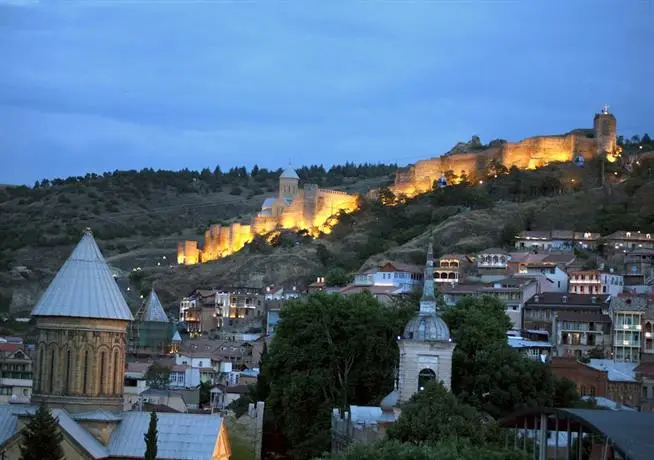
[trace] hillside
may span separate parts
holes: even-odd
[[[224,173],[218,168],[214,171],[156,171],[149,169],[138,171],[118,171],[101,175],[89,174],[83,177],[39,181],[34,187],[0,187],[0,312],[11,304],[12,310],[23,310],[31,307],[80,236],[84,228],[91,227],[103,251],[117,270],[117,275],[123,276],[137,266],[166,266],[174,262],[177,242],[184,239],[199,239],[209,224],[248,220],[259,210],[264,197],[277,193],[279,171],[271,171],[256,167],[249,171],[238,167]],[[320,166],[304,167],[298,170],[301,180],[358,194],[388,182],[397,165],[361,165],[347,164],[326,170]]]
[[[10,298],[13,311],[25,310],[32,306],[78,238],[83,227],[91,226],[132,306],[139,304],[139,293],[149,288],[155,279],[164,304],[173,307],[177,299],[198,286],[226,286],[243,285],[262,287],[271,284],[304,285],[336,266],[350,272],[385,257],[422,264],[428,230],[432,229],[438,253],[449,251],[472,252],[487,246],[502,244],[506,234],[526,229],[570,229],[600,231],[604,234],[627,227],[649,230],[654,222],[654,187],[651,160],[642,160],[640,165],[628,174],[615,166],[608,168],[605,187],[599,187],[599,165],[590,163],[583,168],[567,165],[554,165],[534,171],[512,170],[479,184],[462,184],[435,191],[395,206],[386,206],[377,201],[365,201],[361,209],[350,215],[343,215],[331,233],[317,240],[287,232],[275,239],[272,247],[258,239],[246,246],[243,251],[222,260],[195,266],[177,266],[174,262],[176,243],[183,238],[197,238],[209,223],[245,218],[257,209],[265,193],[275,192],[272,172],[263,189],[251,177],[239,180],[237,185],[222,182],[219,187],[207,179],[200,179],[201,173],[186,173],[185,179],[174,176],[179,182],[147,180],[136,174],[128,180],[112,176],[87,185],[76,182],[32,190],[33,197],[13,198],[0,204],[2,210],[14,209],[17,213],[2,224],[2,228],[23,229],[22,237],[41,227],[59,226],[69,232],[68,244],[51,245],[47,235],[26,247],[15,249],[5,247],[4,252],[12,257],[11,269],[0,273],[0,284],[6,308]],[[389,182],[389,175],[359,179],[352,177],[343,179],[339,188],[361,192]],[[109,209],[118,198],[124,201],[118,213]],[[90,205],[102,208],[98,215],[86,210]],[[239,195],[232,194],[235,186],[242,190]],[[135,267],[143,269],[129,277]]]

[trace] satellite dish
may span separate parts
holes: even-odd
[[[585,162],[585,160],[583,156],[581,155],[577,155],[573,160],[576,166],[581,167],[583,167]]]
[[[438,187],[442,189],[443,188],[444,188],[448,185],[447,182],[446,177],[445,179],[444,175],[441,175],[437,182]]]

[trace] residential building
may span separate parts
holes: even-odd
[[[642,351],[641,358],[650,358],[654,359],[654,297],[650,295],[647,299],[647,306],[643,315],[642,336]]]
[[[32,374],[32,359],[21,344],[13,343],[0,343],[0,403],[26,403],[30,401],[32,390],[33,375]]]
[[[651,293],[654,285],[654,249],[646,248],[642,248],[629,251],[624,255],[624,291],[637,294],[642,294]]]
[[[547,362],[550,358],[551,354],[552,344],[546,341],[540,341],[530,340],[519,335],[508,334],[507,337],[508,343],[510,347],[520,350],[527,358]]]
[[[326,286],[325,277],[321,276],[318,276],[314,282],[308,285],[308,292],[311,293],[320,292],[325,290]]]
[[[568,274],[555,264],[544,262],[527,262],[519,266],[518,271],[514,276],[524,277],[528,277],[532,276],[542,280],[539,284],[539,292],[567,292],[568,288]]]
[[[569,267],[575,262],[576,258],[573,252],[549,251],[542,252],[534,251],[529,252],[512,252],[508,261],[508,269],[509,273],[518,274],[528,272],[530,266],[546,268],[549,267],[558,267],[567,272]],[[535,269],[531,273],[539,273],[543,275],[547,274],[547,270],[541,273],[539,270]]]
[[[553,340],[555,356],[572,357],[579,359],[590,357],[602,358],[610,356],[612,343],[611,338],[611,319],[608,315],[597,312],[592,312],[556,311],[553,322]]]
[[[642,360],[634,370],[637,380],[642,383],[641,392],[640,410],[650,412],[654,411],[654,355],[648,354],[643,354]]]
[[[280,308],[274,308],[268,310],[267,314],[266,331],[266,336],[272,336],[275,334],[275,330],[280,318],[279,313],[280,315]]]
[[[151,404],[157,406],[165,406],[170,408],[179,413],[186,413],[192,410],[197,410],[199,407],[199,388],[185,390],[175,389],[159,389],[149,388],[142,392],[134,410],[139,410],[138,404]]]
[[[479,277],[480,281],[489,282],[500,280],[504,278],[508,275],[508,264],[511,257],[508,252],[497,248],[490,248],[479,252],[476,257],[475,262],[475,275]]]
[[[423,268],[417,265],[409,264],[387,260],[369,269],[364,269],[355,274],[354,282],[354,286],[395,287],[406,293],[419,291],[424,281],[424,275]]]
[[[551,336],[556,315],[566,312],[601,315],[608,314],[611,296],[604,294],[592,296],[577,294],[546,292],[532,296],[524,305],[523,322],[523,329],[541,330],[549,332]]]
[[[569,230],[552,230],[550,231],[524,231],[519,233],[516,237],[515,247],[518,248],[547,250],[565,250],[570,251],[575,247],[579,247],[585,249],[592,249],[596,247],[601,237],[599,233],[587,232],[576,232]]]
[[[639,231],[617,231],[609,235],[602,237],[606,249],[612,252],[625,252],[632,250],[644,248],[647,249],[654,249],[654,242],[653,242],[651,233],[642,233]]]
[[[461,283],[457,285],[441,285],[440,290],[443,295],[444,302],[449,306],[455,305],[458,301],[467,296],[490,295],[496,297],[506,305],[506,311],[513,324],[514,329],[520,329],[522,322],[523,307],[526,301],[534,296],[538,291],[538,282],[533,279],[525,277],[508,277],[492,283],[477,284],[467,283]]]
[[[266,302],[273,301],[281,301],[295,299],[299,298],[301,294],[300,290],[295,286],[290,287],[292,288],[285,288],[281,286],[267,286],[265,290],[264,299]]]
[[[586,364],[579,361],[572,357],[553,357],[549,365],[554,375],[560,378],[567,378],[575,383],[579,394],[583,397],[585,396],[606,398],[614,401],[621,405],[637,408],[640,406],[641,388],[641,383],[637,380],[634,372],[635,366],[629,363],[616,363],[611,360],[601,359],[592,359]]]
[[[647,311],[648,301],[647,297],[625,296],[613,298],[611,302],[611,314],[613,325],[613,351],[615,360],[636,363],[640,361],[640,357],[642,346],[642,331],[645,312]]]
[[[379,301],[383,304],[390,304],[397,298],[402,295],[406,295],[407,293],[404,288],[393,285],[385,286],[372,285],[370,286],[352,284],[338,290],[338,293],[342,295],[349,295],[358,294],[364,292],[368,292]]]
[[[221,291],[217,298],[217,314],[223,318],[223,322],[222,327],[239,325],[257,318],[262,318],[265,314],[265,306],[264,295],[259,289],[251,288],[235,288],[227,290]]]
[[[459,254],[446,254],[439,259],[437,265],[434,270],[434,282],[441,284],[445,283],[452,284],[456,284],[465,277],[465,269],[471,264],[467,256]]]
[[[569,288],[567,292],[577,294],[609,294],[614,297],[622,293],[624,282],[623,276],[612,272],[603,272],[599,270],[572,270],[568,273],[569,277]]]

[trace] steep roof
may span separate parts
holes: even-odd
[[[131,321],[133,318],[129,308],[113,277],[112,273],[90,231],[87,231],[64,264],[59,270],[55,277],[32,311],[32,316],[48,316],[98,318]]]
[[[296,172],[293,168],[289,167],[284,171],[280,177],[281,178],[294,179],[298,179],[299,181],[299,177]]]
[[[156,293],[154,287],[150,293],[147,301],[145,310],[141,319],[142,321],[151,322],[163,322],[168,323],[169,319],[165,312],[161,303]]]

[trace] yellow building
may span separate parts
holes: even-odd
[[[352,212],[357,209],[357,196],[338,191],[318,188],[315,184],[306,184],[303,188],[299,188],[299,175],[290,167],[280,175],[278,196],[266,198],[259,213],[252,220],[250,224],[234,223],[228,226],[211,225],[204,235],[204,243],[201,249],[197,241],[183,241],[178,244],[177,257],[178,263],[187,265],[216,260],[231,254],[239,250],[257,235],[265,235],[281,229],[298,230],[307,230],[314,236],[331,231],[332,218],[340,212]]]
[[[150,414],[146,412],[122,412],[126,350],[126,331],[132,315],[91,233],[87,231],[57,274],[33,310],[38,333],[32,404],[0,404],[0,451],[6,460],[20,459],[21,432],[40,404],[46,403],[57,419],[63,438],[62,446],[67,460],[143,458],[145,450],[144,435],[148,429]],[[228,436],[221,417],[208,415],[173,414],[159,413],[158,418],[158,460],[207,458],[213,460],[228,460],[231,452]]]

